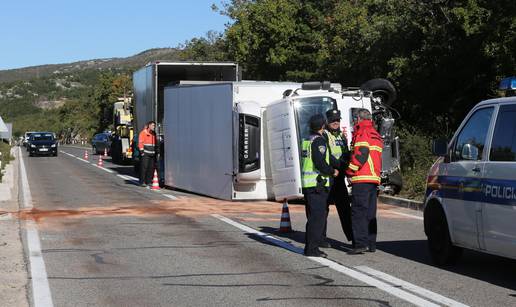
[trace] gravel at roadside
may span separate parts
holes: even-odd
[[[3,198],[0,201],[0,301],[2,306],[7,306],[22,307],[29,306],[27,299],[27,288],[28,282],[27,269],[23,252],[23,247],[20,234],[20,223],[18,219],[13,219],[10,213],[19,211],[17,178],[19,173],[18,162],[16,158],[7,165],[4,180],[0,185],[3,185],[2,190],[8,189],[10,193],[10,199]],[[12,151],[17,158],[18,147],[14,147]]]

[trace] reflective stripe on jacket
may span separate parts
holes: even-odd
[[[381,177],[383,142],[381,137],[375,129],[371,120],[364,120],[357,125],[356,125],[353,134],[351,159],[345,174],[351,175],[351,183],[373,183],[379,185],[381,181]]]
[[[324,186],[329,188],[330,184],[329,177],[321,174],[319,170],[315,166],[312,159],[312,152],[311,148],[313,142],[316,138],[323,137],[319,135],[311,135],[309,139],[304,139],[302,142],[302,149],[301,170],[302,188],[312,188],[317,187],[318,183],[318,177],[326,180]],[[325,156],[325,160],[328,165],[330,163],[329,150],[326,150]]]
[[[147,128],[144,128],[139,134],[138,142],[138,146],[139,150],[144,152],[146,154],[151,154],[151,155],[155,154],[156,150],[156,137],[155,133]]]

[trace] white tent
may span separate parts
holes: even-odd
[[[1,117],[0,115],[0,132],[7,132],[9,131],[8,128]]]

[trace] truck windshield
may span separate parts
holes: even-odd
[[[325,115],[326,111],[332,109],[336,102],[333,98],[327,97],[308,97],[295,100],[295,106],[297,127],[299,138],[299,142],[301,143],[303,139],[307,139],[310,135],[309,122],[310,117],[316,114],[320,114]]]

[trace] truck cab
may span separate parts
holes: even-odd
[[[316,114],[324,114],[331,109],[338,109],[341,113],[341,130],[350,141],[353,130],[353,120],[355,113],[364,108],[369,110],[373,115],[377,128],[384,139],[387,149],[392,149],[391,144],[397,144],[397,139],[392,140],[393,132],[386,133],[384,121],[394,124],[394,119],[378,113],[383,108],[382,101],[372,91],[359,88],[352,88],[340,89],[340,85],[327,82],[309,82],[303,84],[300,88],[286,91],[283,98],[267,106],[267,117],[268,149],[272,163],[272,177],[275,199],[279,201],[299,198],[303,197],[301,185],[300,162],[302,140],[309,137],[309,118]],[[387,155],[383,156],[384,163],[387,167],[382,169],[382,183],[384,188],[398,189],[402,186],[391,188],[390,185],[401,184],[401,181],[393,183],[390,179],[395,172],[399,173],[399,155],[397,150],[387,150]],[[389,92],[389,99],[392,99],[393,92]],[[388,129],[393,129],[391,124]]]

